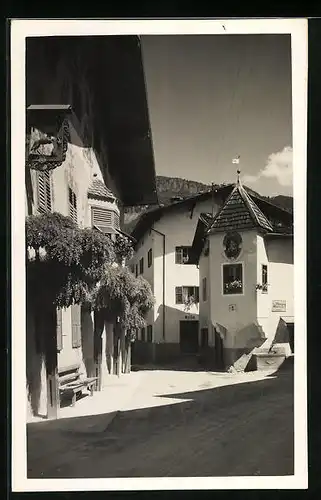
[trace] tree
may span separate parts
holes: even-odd
[[[68,307],[73,304],[78,304],[86,302],[91,291],[102,276],[105,266],[116,260],[115,250],[111,240],[103,234],[91,228],[81,229],[69,218],[57,213],[45,213],[47,214],[27,216],[26,223],[27,272],[28,293],[35,297],[38,302],[52,304],[58,307]]]
[[[104,275],[92,296],[92,306],[94,310],[102,312],[105,319],[114,323],[116,332],[116,340],[118,345],[117,354],[115,361],[118,368],[118,374],[120,370],[121,357],[123,361],[122,371],[130,372],[130,361],[131,343],[135,340],[137,330],[145,325],[145,318],[147,313],[152,307],[154,303],[154,299],[151,288],[148,282],[140,276],[136,278],[126,267],[116,266],[111,266],[105,269]]]
[[[57,319],[56,308],[68,307],[73,304],[81,304],[89,301],[92,291],[102,275],[105,266],[116,260],[115,252],[112,241],[103,234],[93,229],[80,229],[70,218],[57,213],[48,213],[40,215],[31,215],[26,218],[26,244],[28,313],[35,317],[36,329],[35,333],[38,346],[45,360],[49,394],[47,406],[48,417],[56,418],[59,394],[57,383],[57,338],[56,331]]]

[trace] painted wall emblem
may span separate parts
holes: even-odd
[[[227,233],[224,238],[223,242],[224,250],[225,254],[228,259],[235,260],[240,254],[242,247],[242,239],[240,234],[238,233]]]
[[[57,123],[49,125],[42,125],[38,127],[31,127],[27,145],[27,166],[33,169],[42,171],[54,169],[62,164],[65,159],[68,146],[69,136],[69,131],[68,120],[59,121]]]

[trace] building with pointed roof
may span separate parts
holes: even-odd
[[[264,364],[268,355],[270,362],[280,363],[293,349],[294,324],[293,283],[293,216],[275,217],[275,209],[268,203],[258,204],[242,185],[238,173],[238,179],[230,194],[216,215],[201,213],[196,228],[192,248],[193,259],[199,268],[200,289],[199,318],[199,340],[202,347],[202,357],[216,367],[227,369],[233,367],[240,370]],[[279,351],[271,361],[271,349]]]
[[[233,184],[216,187],[212,190],[148,210],[140,216],[131,234],[136,239],[135,254],[130,264],[133,273],[144,276],[151,284],[155,298],[155,305],[148,314],[147,329],[143,328],[139,333],[133,349],[133,364],[139,364],[152,361],[160,362],[171,361],[185,355],[197,355],[206,341],[206,332],[202,331],[204,316],[208,317],[211,311],[203,309],[209,306],[209,301],[202,298],[207,292],[199,273],[209,273],[203,266],[203,262],[208,265],[209,240],[223,238],[226,233],[237,232],[258,234],[264,236],[284,233],[291,234],[293,218],[291,214],[261,198],[238,181],[237,185]],[[217,269],[221,270],[221,255],[216,255]]]

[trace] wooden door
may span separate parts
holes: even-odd
[[[190,320],[185,321],[180,321],[180,349],[183,354],[196,354],[199,348],[198,337],[198,330],[199,328],[198,321]]]

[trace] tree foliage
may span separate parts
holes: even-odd
[[[27,280],[30,295],[43,304],[53,304],[58,307],[68,307],[73,304],[85,303],[95,310],[103,310],[106,318],[114,321],[119,317],[121,326],[128,331],[132,331],[145,325],[145,316],[154,303],[152,292],[149,283],[141,277],[136,278],[128,269],[117,264],[132,255],[131,240],[119,234],[115,242],[105,235],[94,229],[89,228],[81,229],[69,218],[57,213],[46,213],[48,214],[28,216],[26,220]]]
[[[26,247],[34,250],[34,258],[29,258],[27,263],[28,283],[31,293],[37,294],[38,298],[52,302],[61,307],[67,307],[73,303],[85,302],[94,284],[101,278],[105,266],[115,260],[115,250],[111,241],[107,236],[91,228],[81,229],[69,218],[57,213],[47,213],[45,214],[28,216],[26,220]]]
[[[131,239],[124,235],[117,235],[114,244],[114,248],[117,260],[120,265],[125,259],[125,261],[131,259],[133,255],[133,245]]]
[[[143,277],[136,277],[130,272],[128,268],[119,266],[114,266],[106,268],[104,275],[95,291],[92,300],[92,307],[96,310],[104,310],[105,317],[114,322],[118,317],[123,328],[132,333],[137,329],[145,326],[145,318],[147,313],[152,307],[154,303],[154,299],[150,285]]]

